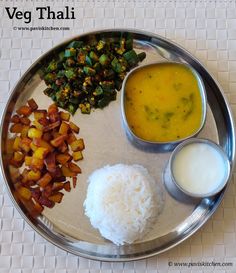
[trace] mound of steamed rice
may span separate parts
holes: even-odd
[[[88,179],[89,182],[86,199],[84,203],[85,213],[88,216],[93,227],[98,229],[102,236],[118,245],[130,244],[137,240],[141,239],[150,229],[153,225],[159,212],[160,204],[158,204],[157,192],[156,189],[155,182],[146,169],[139,165],[130,165],[118,164],[111,166],[106,166],[93,172]]]

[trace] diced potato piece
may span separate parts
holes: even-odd
[[[31,192],[28,188],[24,187],[23,188],[22,186],[18,188],[17,191],[20,195],[21,197],[27,200],[30,200],[31,196]]]
[[[51,152],[46,156],[46,157],[44,161],[47,169],[50,173],[52,173],[56,172],[56,164],[55,153]]]
[[[72,162],[69,162],[68,165],[69,169],[73,172],[77,174],[77,173],[81,173],[81,168],[79,166]]]
[[[26,125],[23,125],[23,128],[21,132],[21,138],[24,138],[28,136],[28,131],[30,127]]]
[[[30,144],[30,147],[33,152],[37,150],[36,149],[39,147],[37,146],[36,146],[32,141]]]
[[[21,140],[21,138],[20,137],[16,137],[13,144],[13,150],[18,151],[20,150],[20,148],[19,144]]]
[[[27,183],[28,179],[28,172],[30,171],[25,168],[22,173],[22,182],[23,184]]]
[[[35,171],[40,170],[42,170],[44,165],[44,161],[43,159],[39,159],[39,158],[33,156],[32,159],[30,166],[31,169]]]
[[[20,120],[21,123],[25,125],[30,125],[31,122],[29,118],[27,117],[21,117]]]
[[[73,187],[74,189],[76,187],[77,181],[77,177],[73,177],[72,179]]]
[[[38,213],[42,213],[43,209],[44,209],[42,205],[37,202],[35,202],[34,207],[34,208]]]
[[[19,144],[19,146],[23,151],[27,153],[29,152],[31,148],[30,149],[30,144],[32,140],[26,137],[22,138]]]
[[[39,203],[44,206],[51,208],[55,205],[55,203],[47,198],[43,196],[41,196],[39,200]]]
[[[23,129],[23,125],[20,123],[14,123],[10,128],[10,132],[13,133],[21,133],[22,129]]]
[[[52,104],[48,107],[48,113],[49,115],[55,113],[59,112],[58,111],[58,108],[56,104],[54,103]]]
[[[34,111],[34,119],[37,120],[41,119],[42,118],[46,118],[47,116],[47,111],[45,110],[38,110]]]
[[[62,122],[59,129],[59,134],[63,135],[64,133],[66,135],[69,129],[70,128],[68,124],[64,122]]]
[[[33,123],[34,126],[39,130],[43,131],[44,130],[44,126],[41,124],[40,124],[38,120],[34,120]]]
[[[41,130],[34,128],[30,128],[28,132],[28,137],[32,139],[35,138],[41,138],[43,133]]]
[[[32,198],[34,198],[34,199],[37,203],[42,193],[39,186],[32,188],[31,189]]]
[[[57,203],[61,203],[62,197],[63,199],[64,194],[60,192],[58,192],[48,197],[49,200],[54,202]]]
[[[70,145],[73,152],[80,151],[81,151],[85,148],[83,139],[81,137],[80,139],[73,141]]]
[[[53,149],[53,148],[49,143],[44,140],[40,138],[34,138],[33,141],[34,144],[39,147],[43,147],[48,149],[50,151],[54,150]]]
[[[62,190],[64,187],[64,183],[62,182],[54,182],[52,187],[52,191],[56,192]]]
[[[45,174],[39,179],[37,183],[40,187],[44,188],[49,184],[52,179],[51,175],[48,173]]]
[[[81,151],[76,151],[78,152],[74,152],[72,153],[73,159],[74,161],[78,161],[83,159],[83,155]]]
[[[22,152],[16,151],[18,152],[14,152],[14,154],[13,159],[18,162],[23,162],[24,158],[24,154],[20,153]]]
[[[49,118],[50,122],[54,123],[55,122],[59,120],[60,122],[60,116],[58,112],[50,114],[49,113]]]
[[[12,116],[10,121],[13,123],[20,123],[20,117],[16,114]]]
[[[34,111],[38,109],[38,105],[37,104],[33,98],[32,98],[26,102],[28,103],[28,104],[32,111]]]
[[[41,172],[40,171],[36,171],[30,170],[27,175],[27,178],[28,180],[37,181],[39,180],[41,176]]]
[[[64,165],[63,165],[61,169],[64,176],[67,177],[72,177],[76,176],[76,173],[71,171],[69,168]]]
[[[53,139],[53,137],[49,132],[45,132],[42,137],[43,140],[47,142],[51,142],[49,141]]]
[[[63,165],[65,165],[71,158],[72,157],[68,154],[57,154],[56,157],[56,161]]]
[[[16,111],[19,115],[28,116],[32,113],[32,111],[30,107],[25,105],[23,106],[22,106]]]
[[[72,122],[69,122],[69,126],[72,130],[73,131],[78,134],[80,129],[77,125]]]
[[[70,182],[68,180],[65,184],[64,182],[64,187],[65,191],[70,192],[71,190]]]
[[[59,126],[60,126],[61,121],[59,120],[55,122],[48,125],[44,127],[43,131],[46,132],[56,128]]]
[[[67,121],[69,121],[70,117],[70,113],[62,112],[60,112],[60,116],[62,120]]]
[[[25,157],[24,161],[26,166],[30,166],[32,161],[32,156],[25,156]]]
[[[64,140],[63,143],[59,146],[57,147],[59,152],[64,153],[66,153],[68,150],[68,146],[65,142]]]
[[[61,168],[59,166],[55,166],[57,167],[52,171],[53,172],[49,171],[54,180],[54,181],[58,181],[58,182],[65,176],[63,176]]]
[[[48,148],[40,147],[38,148],[37,148],[33,155],[35,157],[40,159],[44,159],[46,156],[50,151]]]
[[[13,159],[15,158],[11,158],[9,161],[9,163],[12,167],[13,166],[17,168],[21,167],[22,163],[23,162],[20,162]]]
[[[52,146],[56,147],[60,146],[67,137],[67,135],[62,135],[50,141],[51,145],[54,145]]]
[[[47,118],[41,118],[38,120],[38,124],[39,122],[43,127],[48,126],[50,122],[49,121]]]

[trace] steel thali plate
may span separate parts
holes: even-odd
[[[229,157],[232,173],[235,157],[235,137],[233,117],[225,97],[220,87],[203,65],[188,52],[174,43],[154,34],[133,30],[105,30],[84,34],[64,42],[48,51],[33,64],[22,77],[13,90],[3,115],[1,134],[1,166],[7,189],[14,204],[22,216],[31,226],[35,230],[50,242],[67,251],[80,256],[103,261],[127,261],[150,257],[165,251],[180,243],[193,234],[205,223],[218,207],[224,195],[226,188],[216,196],[192,202],[187,203],[176,200],[167,192],[163,183],[162,173],[171,153],[160,153],[138,149],[129,142],[122,126],[120,106],[120,93],[116,100],[103,110],[97,109],[89,115],[82,115],[79,110],[72,118],[80,127],[80,134],[84,139],[86,146],[84,153],[84,158],[79,165],[82,169],[77,187],[69,193],[65,193],[62,203],[57,205],[52,209],[45,209],[41,216],[33,217],[30,212],[21,202],[14,197],[14,189],[9,172],[7,161],[6,141],[9,136],[8,132],[10,117],[14,111],[32,97],[38,102],[39,108],[44,109],[50,105],[51,99],[44,95],[43,90],[47,87],[40,77],[40,71],[43,63],[51,58],[52,54],[59,52],[71,41],[76,38],[88,41],[93,37],[117,37],[124,32],[132,32],[134,39],[134,47],[136,51],[146,51],[147,57],[143,63],[165,60],[183,62],[192,66],[202,77],[206,90],[208,103],[207,110],[207,117],[205,125],[199,136],[210,139],[220,144]],[[98,232],[92,228],[87,218],[83,213],[83,202],[85,198],[87,186],[87,178],[92,171],[105,165],[117,163],[140,164],[147,168],[156,181],[163,198],[163,205],[162,210],[154,227],[142,240],[126,246],[117,246],[102,238]]]

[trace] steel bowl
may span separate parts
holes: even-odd
[[[151,63],[137,67],[130,71],[126,76],[124,80],[122,85],[121,96],[121,111],[123,124],[127,135],[129,139],[132,143],[138,147],[162,152],[169,151],[173,150],[179,143],[183,141],[198,135],[204,126],[206,118],[207,106],[207,100],[205,88],[203,81],[201,77],[198,73],[191,65],[184,63],[176,62],[165,61],[159,62]],[[198,129],[192,134],[184,138],[172,141],[163,142],[155,141],[150,141],[143,139],[136,135],[130,127],[126,117],[125,107],[126,93],[126,84],[129,78],[137,71],[149,66],[163,65],[164,64],[177,64],[186,67],[190,70],[197,80],[199,91],[201,96],[202,110],[202,116],[200,125]]]

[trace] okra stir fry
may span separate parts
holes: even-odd
[[[137,54],[133,48],[133,40],[131,35],[127,34],[121,38],[93,40],[87,43],[77,40],[72,42],[57,56],[46,66],[43,78],[48,88],[43,92],[52,98],[58,106],[74,114],[79,107],[83,114],[89,114],[92,108],[103,108],[116,98],[117,93],[121,88],[123,81],[127,72],[132,68],[138,65],[146,56],[145,51]]]

